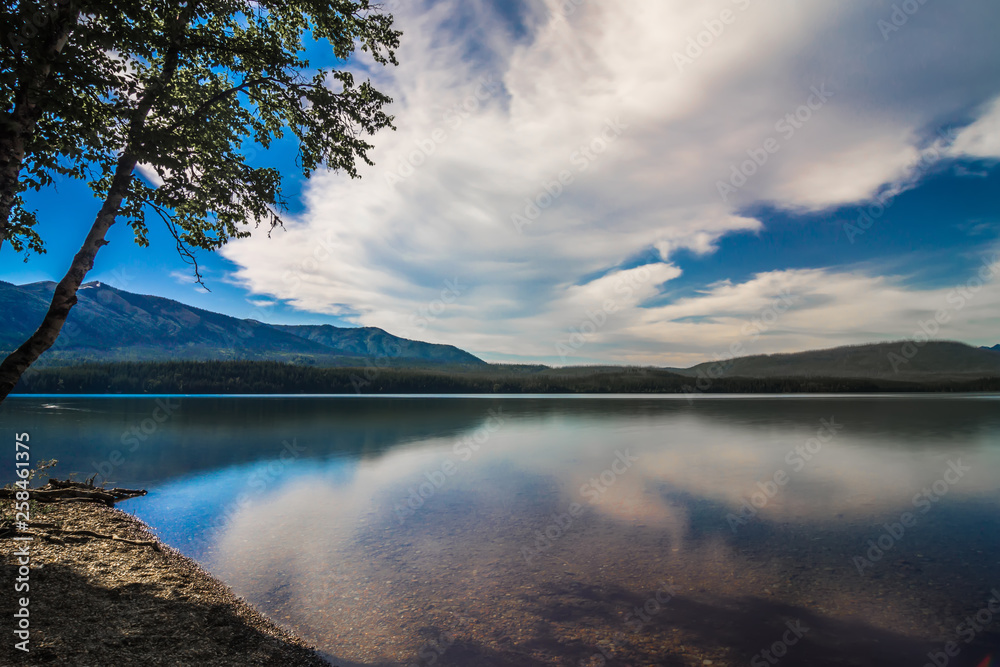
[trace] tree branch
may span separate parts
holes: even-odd
[[[200,105],[188,116],[177,120],[166,129],[167,132],[171,132],[187,124],[196,120],[207,111],[215,104],[230,96],[234,95],[251,87],[264,83],[281,83],[272,77],[261,77],[255,79],[244,81],[242,84],[220,92],[214,95]]]
[[[203,281],[203,277],[200,273],[198,262],[196,257],[190,248],[183,242],[169,213],[155,204],[148,202],[147,203],[160,217],[164,222],[175,242],[177,251],[183,261],[193,266],[196,283],[208,291],[211,291]]]

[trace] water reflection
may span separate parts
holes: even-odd
[[[987,606],[1000,581],[1000,404],[995,397],[758,397],[726,400],[557,398],[417,399],[191,399],[116,471],[126,481],[153,480],[152,496],[129,504],[169,542],[199,559],[267,613],[322,647],[340,665],[597,664],[773,664],[762,651],[788,665],[923,665],[953,640],[961,650],[949,665],[975,665],[999,645],[1000,616],[969,636],[958,624]],[[100,433],[115,435],[150,409],[149,402],[89,404],[82,399],[45,426],[53,442],[69,424],[87,424],[82,451],[68,454],[71,463],[108,455]]]

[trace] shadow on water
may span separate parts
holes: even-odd
[[[692,655],[714,656],[713,665],[786,665],[790,667],[917,667],[937,661],[935,667],[973,667],[1000,650],[1000,633],[983,632],[968,643],[957,642],[957,656],[945,654],[945,641],[933,642],[869,625],[862,617],[834,619],[809,609],[753,597],[710,601],[696,600],[678,594],[652,612],[640,630],[629,629],[595,645],[582,641],[560,641],[539,627],[531,640],[519,645],[502,636],[489,644],[455,636],[449,645],[447,628],[423,627],[420,632],[431,640],[411,664],[422,665],[503,667],[559,665],[608,666],[657,665],[664,667],[689,667]],[[633,592],[574,585],[548,587],[544,596],[554,602],[546,606],[534,598],[521,601],[536,615],[567,623],[594,625],[620,622],[619,608],[642,608],[650,598]],[[394,667],[400,662],[351,662],[325,654],[332,664],[342,667]],[[683,645],[673,649],[678,632],[684,635]],[[720,656],[719,646],[728,647]]]
[[[616,648],[613,640],[604,653],[597,647],[572,647],[553,645],[547,648],[576,664],[598,655],[605,656],[609,664],[656,661],[664,665],[688,665],[691,661],[671,656],[669,648],[662,651],[655,646],[670,646],[671,634],[679,631],[687,636],[686,643],[697,647],[696,654],[717,655],[719,645],[729,647],[728,658],[721,658],[723,664],[751,661],[760,654],[764,664],[777,664],[764,658],[761,651],[767,650],[784,665],[855,665],[859,667],[883,667],[889,665],[921,665],[930,653],[942,650],[942,645],[872,626],[862,618],[833,619],[806,608],[754,597],[728,598],[708,601],[677,595],[661,606],[650,605],[649,621],[631,638],[629,629]],[[561,602],[547,609],[538,609],[539,614],[585,625],[597,616],[613,622],[617,609],[643,608],[650,600],[648,596],[622,590],[606,592],[587,587],[552,587],[548,594]],[[974,643],[963,647],[964,660],[951,661],[953,665],[972,665],[991,651],[1000,648],[1000,635],[982,636]],[[787,649],[772,650],[774,644],[786,642]]]

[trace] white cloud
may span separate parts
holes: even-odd
[[[963,129],[956,137],[951,147],[953,154],[957,156],[969,156],[981,158],[1000,159],[1000,97],[996,97],[985,110],[981,117],[973,123]]]
[[[168,275],[176,282],[182,285],[187,285],[192,287],[196,292],[203,293],[209,293],[210,290],[198,283],[193,270],[184,271],[180,270],[173,270]],[[211,270],[200,266],[199,270],[203,276],[211,273]]]
[[[146,179],[152,186],[157,188],[162,186],[165,182],[163,179],[153,166],[146,163],[137,163],[136,169],[142,177]]]
[[[759,274],[744,283],[720,283],[695,296],[678,300],[666,306],[645,309],[609,339],[611,349],[628,339],[631,356],[622,360],[671,362],[684,367],[717,357],[731,357],[731,345],[739,343],[738,356],[814,349],[863,341],[913,339],[926,323],[936,340],[964,338],[992,341],[1000,324],[1000,263],[995,252],[982,259],[970,258],[963,279],[948,287],[921,289],[904,287],[902,277],[868,275],[862,272],[815,269],[775,271]],[[930,321],[940,316],[937,326]]]
[[[580,358],[677,365],[730,338],[736,315],[714,310],[732,301],[743,308],[762,299],[769,284],[808,288],[829,303],[822,320],[794,320],[794,329],[772,340],[792,348],[876,338],[899,330],[900,322],[884,316],[883,308],[931,297],[875,276],[828,271],[767,273],[741,285],[715,286],[701,296],[650,309],[658,285],[678,277],[671,255],[682,248],[707,256],[727,234],[758,231],[763,223],[740,214],[744,206],[759,201],[812,210],[863,200],[911,177],[923,135],[935,120],[981,103],[981,89],[958,95],[948,76],[976,77],[979,63],[953,44],[988,41],[990,6],[959,18],[930,6],[886,43],[876,26],[881,11],[835,2],[779,2],[629,3],[589,0],[564,17],[557,0],[531,5],[524,12],[529,34],[514,40],[487,2],[439,1],[426,11],[401,6],[396,12],[405,36],[398,69],[371,71],[395,100],[398,131],[377,136],[373,168],[363,168],[361,181],[326,173],[315,173],[305,192],[306,210],[281,233],[231,243],[222,253],[240,267],[235,276],[253,292],[406,336],[455,344],[489,358],[554,357],[555,346],[602,306],[610,280],[628,277],[621,267],[646,264],[651,277],[576,351]],[[770,138],[779,148],[724,201],[717,185]],[[994,150],[996,105],[955,142],[968,154]],[[453,300],[435,306],[449,279],[464,286]],[[458,14],[475,19],[464,34],[446,26]],[[691,40],[702,41],[701,53],[679,66],[676,54],[690,53]],[[924,20],[937,20],[936,38],[919,38]],[[928,66],[945,75],[926,80]]]

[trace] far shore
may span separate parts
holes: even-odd
[[[817,376],[802,374],[746,378],[707,371],[689,374],[677,370],[646,367],[588,366],[553,368],[542,366],[492,365],[482,366],[418,366],[372,365],[349,367],[326,367],[271,361],[171,361],[167,362],[122,362],[40,367],[25,376],[12,394],[76,395],[370,395],[401,394],[405,395],[448,394],[481,395],[516,394],[678,394],[688,396],[723,394],[848,394],[871,393],[968,393],[1000,391],[1000,376],[977,372],[933,373],[888,373],[859,376]]]

